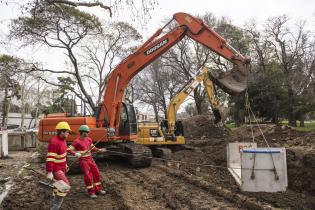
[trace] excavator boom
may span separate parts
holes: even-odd
[[[103,145],[110,145],[111,150],[116,150],[128,154],[124,157],[130,161],[133,166],[140,167],[149,166],[152,161],[151,151],[147,146],[132,144],[131,141],[137,139],[137,122],[134,107],[129,104],[123,103],[124,93],[131,79],[144,68],[186,36],[202,44],[211,50],[235,64],[238,67],[232,71],[213,79],[214,82],[223,89],[231,94],[236,95],[243,91],[246,87],[246,82],[248,71],[247,65],[248,60],[226,43],[224,39],[211,29],[204,24],[201,20],[185,13],[176,13],[173,18],[180,25],[162,36],[160,36],[164,27],[160,29],[132,54],[117,65],[108,78],[102,102],[98,108],[95,117],[70,117],[66,115],[60,116],[54,115],[48,116],[40,121],[38,136],[39,140],[46,142],[55,134],[55,127],[58,122],[65,121],[69,123],[73,131],[78,131],[79,126],[85,124],[90,127],[91,131],[89,135],[94,141],[101,142],[107,142]],[[70,142],[76,138],[78,134],[71,134],[66,140]]]
[[[202,83],[204,84],[205,90],[213,112],[215,119],[215,123],[219,122],[221,120],[221,116],[219,111],[218,109],[219,103],[215,96],[215,89],[213,83],[210,78],[209,75],[209,70],[207,67],[203,67],[203,68],[200,74],[198,75],[191,81],[171,99],[167,112],[168,134],[170,135],[174,135],[175,131],[176,123],[176,114],[181,105],[185,100],[197,87],[199,85]]]
[[[214,82],[227,92],[233,95],[236,95],[243,91],[246,87],[246,80],[248,72],[247,63],[248,65],[249,60],[239,54],[236,50],[226,43],[224,39],[214,31],[207,26],[199,19],[185,13],[176,13],[173,18],[180,25],[159,38],[157,37],[161,34],[162,30],[160,29],[133,54],[128,57],[117,66],[110,75],[101,106],[97,121],[97,127],[109,127],[115,136],[119,136],[119,128],[124,92],[132,78],[140,71],[178,42],[185,36],[187,36],[196,41],[202,44],[219,55],[234,63],[238,68],[234,70],[232,76],[228,73],[217,78],[214,78]]]

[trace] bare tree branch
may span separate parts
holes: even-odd
[[[111,18],[112,16],[112,11],[110,6],[107,6],[102,3],[98,1],[94,2],[76,2],[64,0],[47,0],[48,3],[53,4],[62,4],[69,5],[75,7],[81,6],[86,7],[94,7],[98,6],[108,11],[110,15]]]

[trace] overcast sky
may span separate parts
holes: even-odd
[[[225,16],[230,18],[235,25],[242,26],[251,19],[255,19],[260,25],[269,17],[287,14],[293,21],[303,20],[307,20],[307,29],[315,32],[315,0],[237,0],[239,1],[228,0],[159,0],[159,4],[155,9],[151,11],[151,19],[148,19],[145,27],[132,20],[128,11],[119,12],[112,20],[126,21],[133,25],[138,30],[143,34],[144,41],[154,33],[159,27],[163,26],[162,21],[166,19],[171,19],[174,13],[181,12],[185,12],[194,15],[202,15],[206,13],[212,13],[217,17]],[[65,68],[65,64],[66,58],[60,50],[50,49],[42,47],[20,49],[13,44],[5,48],[1,44],[0,53],[4,53],[17,56],[28,60],[41,62],[47,68],[58,70]],[[8,25],[11,19],[17,18],[20,14],[19,10],[22,0],[7,0],[8,6],[0,2],[0,44],[4,39],[8,32]],[[102,19],[109,19],[109,13],[99,8],[86,8],[83,10],[91,12]]]
[[[204,14],[207,12],[211,12],[217,17],[225,16],[230,18],[235,25],[241,26],[251,19],[256,19],[259,23],[263,23],[268,17],[286,14],[290,16],[294,20],[307,20],[307,28],[310,30],[315,31],[315,0],[239,0],[237,1],[227,0],[164,0],[158,0],[159,4],[151,13],[151,18],[147,22],[147,26],[144,28],[138,24],[131,20],[130,16],[126,10],[113,19],[126,21],[130,23],[140,31],[145,39],[152,35],[159,27],[164,25],[160,22],[164,19],[171,19],[173,14],[177,12],[185,12],[193,15],[200,14]],[[5,49],[0,49],[0,53],[5,53],[17,55],[21,57],[41,61],[50,68],[63,68],[64,64],[64,55],[59,51],[45,49],[43,53],[39,48],[23,50],[19,50],[12,46]],[[19,8],[21,1],[13,0],[8,0],[8,6],[0,2],[0,39],[3,40],[8,31],[7,26],[11,19],[19,17]],[[101,9],[97,8],[87,9],[103,19],[108,19],[109,17],[108,13]]]
[[[159,26],[162,17],[171,18],[174,13],[179,12],[186,12],[193,15],[198,14],[203,14],[207,12],[212,12],[216,17],[224,16],[229,17],[235,25],[241,26],[248,20],[253,18],[260,22],[265,21],[268,17],[286,14],[296,20],[301,19],[307,20],[309,23],[308,27],[311,28],[311,21],[312,23],[313,30],[315,30],[315,0],[239,0],[235,1],[231,0],[181,0],[159,0],[159,7],[152,12],[152,19],[149,23],[149,28],[153,30]]]

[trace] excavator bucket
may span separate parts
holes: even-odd
[[[224,91],[231,95],[236,96],[243,92],[247,87],[247,79],[249,72],[249,71],[245,66],[241,68],[235,66],[231,71],[223,73],[217,77],[213,76],[210,72],[209,76],[213,82],[217,85]]]
[[[214,109],[212,110],[214,117],[214,123],[216,124],[221,121],[221,114],[219,110],[218,109]]]
[[[219,106],[219,107],[212,110],[214,117],[214,123],[216,124],[220,122],[220,121],[224,123],[226,120],[229,114],[230,110],[230,108],[221,106]]]

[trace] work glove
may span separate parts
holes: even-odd
[[[53,173],[52,172],[48,172],[46,176],[48,178],[46,179],[53,180],[54,176],[53,178]]]
[[[76,151],[75,155],[78,159],[79,158],[83,155],[81,153],[77,152]]]

